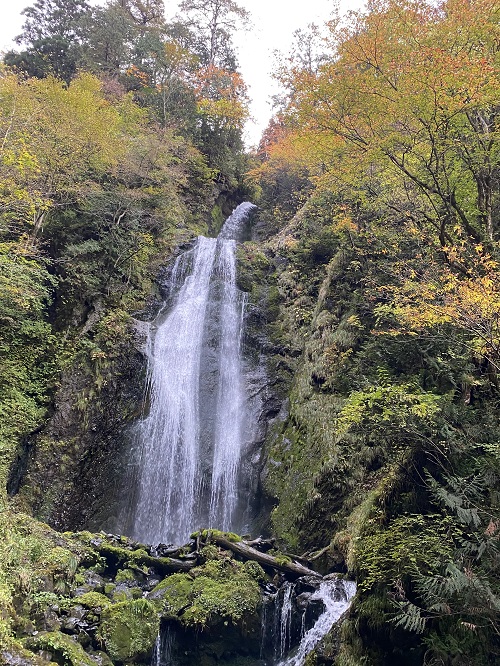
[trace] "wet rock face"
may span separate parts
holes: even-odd
[[[170,655],[174,662],[165,661],[160,663],[174,663],[178,666],[192,666],[196,664],[203,666],[233,666],[238,663],[244,666],[266,666],[266,661],[260,658],[261,643],[260,638],[260,626],[258,621],[248,626],[244,631],[237,627],[222,624],[218,627],[212,628],[209,632],[197,633],[169,625],[165,625],[161,631],[168,632],[170,642]]]
[[[19,495],[22,503],[30,508],[33,514],[61,531],[98,527],[104,507],[112,501],[109,492],[110,482],[121,462],[128,424],[140,415],[143,402],[146,362],[140,350],[143,338],[129,327],[128,332],[114,350],[112,359],[103,376],[99,378],[100,388],[96,388],[96,377],[91,369],[76,366],[64,374],[55,401],[53,415],[44,430],[27,442],[11,472],[10,493]],[[104,513],[113,512],[113,506],[106,506]]]
[[[274,285],[274,268],[256,243],[248,242],[240,246],[238,252],[238,282],[240,289],[247,293],[247,303],[245,308],[244,333],[242,344],[242,353],[244,358],[246,389],[251,417],[252,429],[247,435],[247,454],[242,473],[242,479],[251,484],[249,491],[251,496],[255,497],[255,512],[254,533],[268,530],[269,517],[273,504],[273,499],[267,495],[263,480],[266,474],[270,434],[287,418],[287,395],[292,374],[286,354],[275,334],[275,319],[278,311],[276,301],[277,297]]]

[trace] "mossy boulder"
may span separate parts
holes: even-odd
[[[35,636],[29,638],[26,642],[26,646],[33,651],[41,651],[50,655],[52,661],[62,666],[95,666],[95,662],[91,658],[77,641],[68,635],[55,631],[57,632],[41,632]]]
[[[261,597],[258,580],[265,576],[259,565],[248,566],[231,559],[224,560],[208,560],[203,566],[197,567],[189,574],[173,574],[162,581],[152,592],[149,598],[161,604],[163,617],[178,620],[186,627],[206,628],[224,622],[229,622],[235,625],[241,624],[257,612]]]
[[[211,529],[206,529],[199,532],[194,532],[191,536],[192,540],[199,536],[206,542],[210,541],[211,536],[220,536],[233,543],[236,543],[242,540],[242,537],[235,533],[229,532],[225,532],[217,530]]]
[[[115,577],[115,582],[117,583],[126,582],[130,582],[135,584],[136,580],[134,573],[131,569],[125,568],[127,569],[119,569]]]
[[[6,666],[53,666],[53,661],[49,664],[46,659],[34,654],[25,648],[16,641],[12,640],[9,640],[0,647],[0,663]]]
[[[192,590],[194,579],[190,574],[178,573],[167,577],[153,589],[148,598],[154,601],[161,607],[163,617],[177,617],[183,609],[190,605],[192,597]]]
[[[91,591],[93,592],[88,592],[76,598],[78,603],[78,604],[99,613],[109,606],[111,602],[106,596],[96,591]]]
[[[153,649],[159,628],[159,618],[156,608],[150,601],[143,599],[139,599],[115,604],[106,608],[103,612],[98,632],[98,638],[113,661],[120,663],[131,663],[135,660],[147,660]]]

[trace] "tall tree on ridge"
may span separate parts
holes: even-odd
[[[30,76],[42,78],[51,74],[68,82],[74,77],[81,54],[81,46],[85,31],[85,17],[90,15],[91,9],[86,0],[36,0],[33,5],[24,9],[22,13],[26,18],[22,32],[16,39],[17,44],[26,46],[25,50],[19,53],[12,51],[7,53],[4,60],[6,64],[26,72]]]
[[[232,42],[231,33],[239,27],[245,27],[249,21],[249,13],[232,0],[183,0],[180,5],[180,10],[186,14],[187,23],[201,38],[198,42],[198,51],[202,64],[209,66],[215,66],[234,70],[237,66]]]

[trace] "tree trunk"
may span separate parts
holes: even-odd
[[[253,548],[243,541],[233,542],[226,538],[224,534],[214,532],[209,535],[209,539],[218,545],[235,553],[249,560],[253,560],[264,566],[273,568],[293,576],[299,577],[308,575],[321,578],[321,574],[306,567],[292,559],[275,557],[267,553],[263,553]]]

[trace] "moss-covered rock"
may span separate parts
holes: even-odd
[[[115,604],[105,609],[103,613],[98,631],[98,637],[113,661],[121,663],[130,663],[136,660],[147,660],[153,649],[159,629],[159,617],[156,608],[149,600],[139,599]]]
[[[52,666],[53,662],[48,663],[46,659],[37,654],[37,655],[30,651],[20,644],[17,640],[10,639],[5,642],[3,640],[0,649],[0,663],[4,666]]]
[[[223,622],[241,623],[257,612],[261,597],[258,580],[266,576],[257,563],[240,563],[229,558],[225,560],[208,560],[203,566],[197,567],[189,574],[174,574],[164,579],[152,592],[149,598],[160,604],[162,613],[165,618],[176,618],[185,626],[196,626],[204,628]]]
[[[41,632],[37,635],[29,638],[26,642],[27,647],[31,650],[36,651],[42,651],[51,655],[51,659],[61,666],[95,666],[95,663],[76,640],[69,636],[60,632]]]
[[[109,606],[112,602],[106,596],[98,592],[93,591],[84,594],[78,597],[77,600],[78,604],[84,607],[92,610],[96,612],[100,612]]]
[[[178,573],[167,577],[153,589],[148,598],[156,602],[161,609],[163,617],[170,617],[175,618],[180,614],[183,609],[187,608],[190,604],[192,596],[192,590],[194,579],[190,574]]]
[[[120,569],[117,573],[114,579],[116,583],[127,582],[131,582],[135,583],[136,579],[134,573],[131,569],[125,568],[127,569]]]

